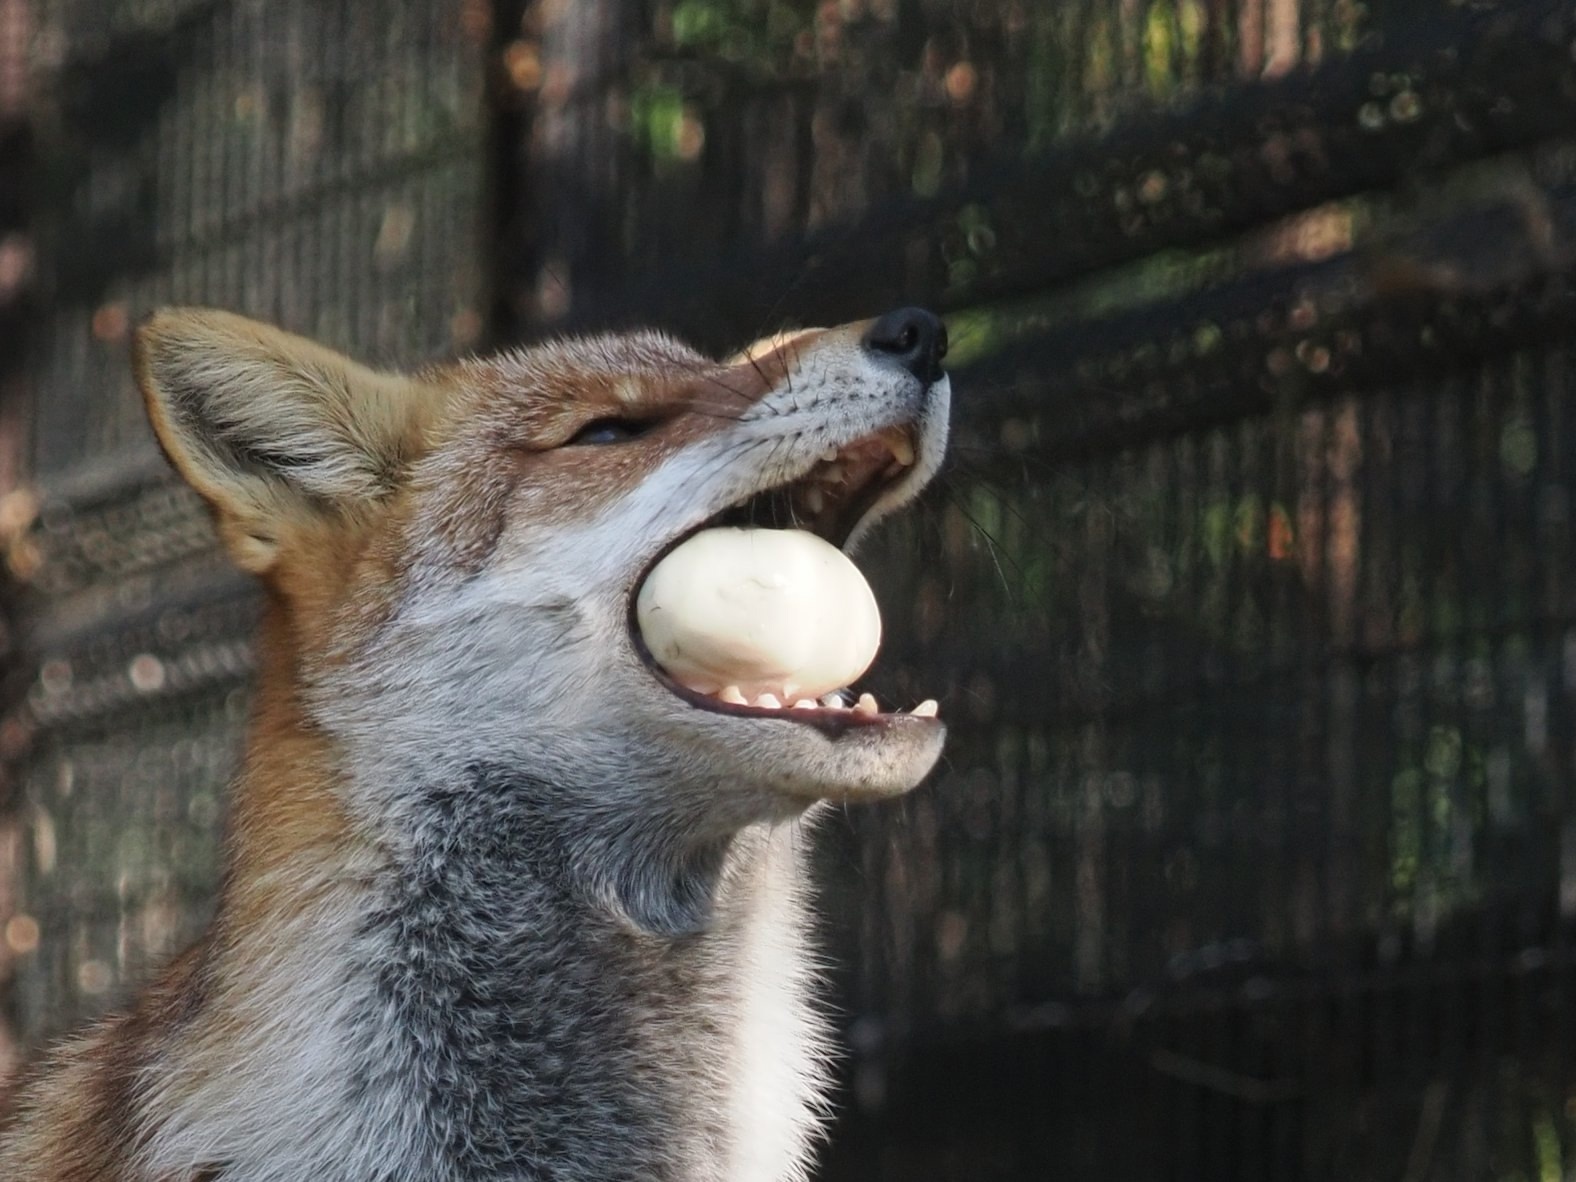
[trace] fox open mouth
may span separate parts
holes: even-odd
[[[881,629],[874,601],[862,577],[839,552],[868,514],[912,476],[916,458],[915,428],[907,425],[883,429],[839,447],[829,447],[800,478],[757,492],[673,540],[647,567],[631,600],[631,631],[640,656],[664,686],[692,705],[718,714],[798,720],[834,736],[853,728],[875,725],[935,724],[937,704],[929,699],[907,712],[882,713],[871,693],[854,694],[844,686],[805,689],[818,675],[802,669],[776,677],[742,667],[735,677],[715,665],[700,672],[666,655],[681,652],[682,643],[652,636],[649,629],[672,630],[672,615],[692,616],[687,644],[701,631],[700,641],[711,651],[732,647],[727,611],[705,613],[689,588],[700,583],[700,596],[716,599],[716,584],[730,578],[728,557],[740,552],[727,535],[763,540],[759,546],[747,544],[746,570],[732,575],[736,587],[765,588],[758,618],[739,620],[740,627],[756,633],[770,626],[772,610],[791,600],[818,617],[805,623],[814,632],[817,624],[845,663],[850,645],[866,654],[854,658],[853,681],[872,660]],[[685,593],[667,592],[669,599],[680,598],[679,610],[658,621],[649,601],[678,580]],[[669,572],[682,561],[685,571],[676,578]],[[738,649],[749,649],[749,639],[739,638]],[[791,576],[774,559],[783,557]],[[652,650],[664,653],[671,669]],[[762,550],[771,566],[761,567]]]

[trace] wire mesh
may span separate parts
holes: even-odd
[[[411,361],[494,339],[653,321],[721,350],[789,322],[831,322],[920,301],[950,314],[958,411],[951,467],[936,491],[870,548],[888,636],[876,688],[888,701],[940,697],[952,736],[941,772],[902,805],[838,818],[823,836],[824,927],[850,1056],[825,1178],[1559,1178],[1576,1158],[1571,1056],[1576,611],[1570,519],[1576,474],[1571,323],[1576,322],[1576,9],[1567,3],[1082,0],[1065,4],[761,0],[497,4],[34,4],[39,266],[25,372],[41,508],[10,565],[28,577],[22,875],[11,920],[12,1010],[28,1042],[103,1004],[201,920],[224,779],[245,702],[251,593],[218,562],[194,499],[159,476],[123,366],[127,326],[153,303],[202,300],[260,315],[378,361]]]
[[[590,76],[532,93],[509,309],[524,332],[660,319],[720,348],[786,322],[822,323],[921,301],[951,312],[959,427],[949,476],[916,520],[892,526],[872,559],[888,625],[880,689],[899,703],[939,694],[952,734],[943,772],[902,806],[851,817],[829,837],[825,895],[852,1060],[828,1178],[1558,1177],[1573,1153],[1568,1061],[1572,605],[1569,581],[1571,248],[1572,12],[1567,5],[867,5],[796,7],[715,4],[623,12]],[[560,34],[527,8],[519,54],[552,70]]]
[[[26,43],[34,88],[28,115],[38,150],[30,228],[39,258],[27,328],[25,378],[37,523],[10,564],[25,576],[30,678],[19,714],[31,735],[17,802],[29,838],[11,941],[21,948],[10,1005],[21,1040],[31,1044],[109,1003],[201,925],[213,897],[223,789],[244,719],[254,593],[219,558],[206,514],[157,457],[125,360],[131,326],[156,305],[214,304],[272,321],[381,363],[418,363],[473,344],[483,329],[481,238],[486,164],[483,56],[489,29],[484,5],[284,2],[88,3],[32,3]]]

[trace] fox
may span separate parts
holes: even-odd
[[[700,531],[746,525],[805,530],[845,551],[917,496],[943,461],[951,409],[944,323],[911,307],[865,321],[781,334],[717,361],[656,330],[573,337],[398,373],[372,368],[297,335],[223,311],[181,307],[157,312],[136,331],[132,365],[158,443],[178,474],[207,502],[228,557],[262,584],[251,711],[228,803],[216,912],[204,933],[124,1007],[48,1053],[13,1093],[0,1137],[0,1177],[15,1182],[805,1182],[827,1127],[835,1056],[812,931],[808,855],[818,818],[844,804],[890,800],[914,789],[936,765],[946,735],[934,708],[882,711],[869,694],[787,702],[686,685],[651,658],[632,605],[651,568]]]

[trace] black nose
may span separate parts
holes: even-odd
[[[941,362],[947,352],[947,335],[944,323],[930,312],[916,308],[905,308],[883,315],[870,326],[863,343],[867,349],[896,361],[923,382],[930,383],[942,378]]]

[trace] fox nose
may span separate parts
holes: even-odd
[[[895,361],[925,383],[933,383],[942,377],[941,362],[947,352],[947,333],[944,323],[930,312],[916,308],[905,308],[884,314],[869,327],[863,342],[864,347],[872,352]]]

